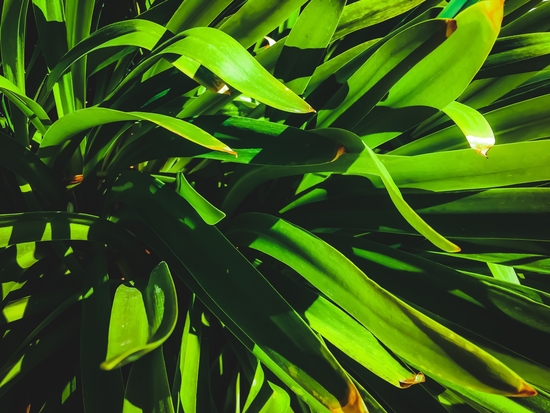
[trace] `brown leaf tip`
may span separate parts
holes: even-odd
[[[538,394],[536,389],[524,382],[519,389],[517,393],[512,396],[513,397],[530,397],[535,396]]]
[[[447,26],[446,29],[446,37],[449,38],[457,29],[457,21],[453,19],[446,19]]]
[[[404,380],[400,380],[399,382],[400,388],[404,388],[403,389],[411,387],[413,385],[425,382],[425,376],[422,372],[418,372],[416,375],[410,378]]]

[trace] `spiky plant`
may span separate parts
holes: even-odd
[[[0,31],[2,115],[0,142],[0,269],[3,320],[0,347],[0,411],[5,412],[343,412],[544,412],[550,409],[548,355],[550,251],[549,247],[550,115],[550,2],[537,0],[450,0],[359,0],[211,0],[3,0]]]

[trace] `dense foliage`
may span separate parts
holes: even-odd
[[[550,283],[550,188],[550,1],[544,0],[334,0],[2,0],[0,29],[0,281],[2,286],[0,358],[0,412],[221,412],[550,412]]]

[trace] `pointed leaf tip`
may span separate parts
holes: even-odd
[[[456,20],[452,19],[447,19],[446,21],[447,25],[446,32],[446,37],[449,38],[457,29],[457,24]]]
[[[538,394],[537,390],[528,384],[524,382],[519,389],[517,393],[517,394],[510,396],[513,397],[530,397],[535,396]]]

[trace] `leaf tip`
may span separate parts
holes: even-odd
[[[413,385],[425,382],[425,375],[421,372],[419,372],[412,377],[411,377],[404,380],[400,380],[399,383],[400,388],[405,389],[410,387]]]
[[[446,37],[449,38],[457,29],[457,21],[453,19],[447,19],[446,22],[447,26],[446,27]]]
[[[535,396],[538,394],[537,390],[525,382],[523,382],[518,390],[518,392],[512,397],[530,397]]]

